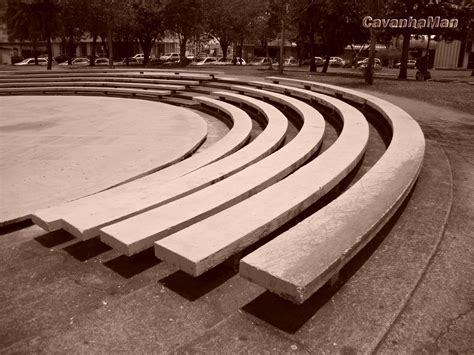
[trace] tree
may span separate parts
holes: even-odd
[[[373,71],[375,52],[378,35],[377,30],[371,27],[370,30],[370,41],[369,54],[368,58],[367,65],[364,72],[364,78],[366,83],[372,85],[373,83]],[[375,17],[379,17],[382,11],[382,5],[380,0],[369,0],[369,7],[370,13],[374,15]]]
[[[91,0],[85,4],[89,5],[86,10],[88,15],[85,19],[86,23],[85,28],[89,34],[92,39],[92,46],[90,66],[95,66],[95,62],[97,42],[99,35],[105,33],[107,30],[107,14],[105,10],[104,3],[102,0]]]
[[[160,0],[147,0],[143,1],[134,2],[131,7],[131,15],[133,23],[132,25],[135,35],[138,39],[144,54],[144,60],[143,64],[147,66],[151,50],[156,41],[163,33],[162,16],[163,12],[160,6]],[[184,58],[183,54],[182,58]]]
[[[321,38],[322,42],[322,46],[325,50],[326,54],[326,60],[323,67],[323,72],[327,71],[330,56],[339,54],[344,51],[345,46],[353,42],[355,38],[360,39],[364,37],[364,31],[361,25],[362,21],[363,5],[361,1],[357,0],[340,0],[338,1],[324,0],[319,1],[320,16],[318,16],[319,24],[317,31]]]
[[[61,0],[59,4],[59,34],[63,40],[68,58],[68,64],[71,64],[72,59],[75,55],[76,48],[80,41],[83,37],[87,30],[87,22],[84,20],[89,16],[88,7],[88,2],[80,0]]]
[[[300,37],[308,39],[310,51],[310,71],[315,72],[316,66],[314,61],[316,38],[320,41],[320,49],[325,52],[326,61],[322,70],[323,72],[327,71],[330,56],[340,54],[346,45],[357,42],[365,41],[368,35],[361,26],[364,8],[361,0],[340,0],[336,1],[326,0],[313,0],[299,1],[293,0],[290,12],[296,24]]]
[[[400,70],[398,79],[407,79],[407,64],[410,39],[413,34],[436,35],[454,38],[460,35],[466,31],[472,18],[472,2],[460,0],[388,0],[386,6],[385,17],[390,18],[403,18],[407,19],[411,16],[415,19],[425,19],[430,16],[434,17],[438,16],[441,18],[456,18],[460,21],[457,29],[434,27],[434,28],[422,26],[418,28],[407,27],[401,28],[386,28],[385,31],[392,35],[403,35],[403,39]]]
[[[223,57],[227,59],[227,52],[234,39],[233,37],[232,26],[234,18],[234,2],[226,0],[208,0],[206,4],[208,9],[207,16],[207,28],[209,35],[218,41],[223,53]]]
[[[17,40],[21,42],[27,41],[31,41],[33,49],[33,55],[35,59],[35,63],[38,64],[37,61],[38,51],[37,49],[39,41],[41,37],[41,30],[39,21],[36,19],[32,4],[18,0],[8,0],[6,15],[6,22],[9,42]]]
[[[298,32],[298,37],[302,39],[303,44],[306,40],[309,42],[310,62],[310,72],[316,72],[317,70],[315,59],[315,39],[316,31],[319,26],[318,11],[318,2],[313,0],[294,2],[292,8],[291,6],[292,17]]]
[[[38,47],[39,42],[46,40],[47,44],[46,46],[48,55],[48,65],[47,69],[50,70],[52,65],[51,37],[56,29],[56,25],[57,6],[54,0],[41,0],[31,1],[7,0],[6,22],[9,41],[19,40],[20,42],[29,41],[32,43],[33,53],[37,65]]]
[[[181,63],[185,64],[186,46],[188,41],[194,36],[202,32],[204,23],[204,11],[203,0],[165,0],[163,4],[163,10],[162,12],[164,29],[170,30],[178,35],[179,39]]]

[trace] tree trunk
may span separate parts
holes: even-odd
[[[224,60],[227,59],[227,51],[229,46],[229,42],[226,40],[222,40],[219,42],[223,53],[223,56]]]
[[[330,56],[330,52],[328,50],[326,57],[323,68],[322,67],[322,72],[325,73],[326,73],[329,65]]]
[[[96,34],[92,34],[92,38],[93,40],[92,44],[91,57],[90,66],[95,66],[96,48],[97,39],[97,35]]]
[[[314,37],[314,33],[312,33],[309,35],[310,43],[310,72],[317,72],[317,67],[315,61],[315,52]]]
[[[71,65],[72,60],[75,55],[74,51],[75,51],[76,46],[75,45],[73,36],[71,36],[67,41],[67,47],[68,65]]]
[[[364,72],[364,78],[366,83],[370,85],[374,84],[373,83],[373,72],[374,60],[376,45],[377,39],[377,35],[374,29],[370,27],[370,41],[369,54],[367,62],[367,65]]]
[[[186,46],[188,39],[186,35],[182,35],[179,42],[180,46],[180,65],[183,66],[187,65],[187,61],[185,60],[186,56]]]
[[[110,24],[109,23],[108,30],[107,38],[108,42],[108,54],[109,64],[109,68],[112,69],[114,68],[113,61],[113,47],[112,32],[112,28]]]
[[[404,33],[403,36],[402,52],[401,59],[401,63],[400,70],[398,78],[401,79],[407,79],[407,67],[408,55],[410,40],[410,33]]]
[[[273,66],[272,60],[270,60],[269,57],[270,58],[269,48],[268,44],[268,40],[266,38],[264,42],[265,44],[265,54],[267,59],[268,57],[269,60],[269,63],[268,70],[272,70],[274,69]]]
[[[33,56],[35,60],[35,65],[38,65],[38,55],[37,44],[37,40],[35,39],[34,38],[32,42],[33,50]]]
[[[53,58],[52,53],[51,36],[49,34],[47,37],[47,49],[48,59],[47,70],[51,70],[52,68],[52,62]]]
[[[143,66],[147,66],[149,62],[149,60],[151,49],[153,46],[155,41],[156,40],[147,38],[142,41],[140,41],[140,44],[143,50],[144,56]]]
[[[109,51],[108,46],[106,40],[106,38],[105,34],[102,34],[100,35],[101,39],[102,46],[106,55],[107,59],[109,56]]]
[[[285,31],[285,25],[284,16],[281,21],[281,32],[280,51],[279,61],[278,72],[279,74],[283,74],[283,73],[284,67],[283,69],[284,61],[284,51]]]

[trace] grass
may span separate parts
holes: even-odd
[[[376,78],[373,85],[366,85],[362,78],[352,78],[333,76],[328,76],[302,75],[298,73],[297,78],[312,78],[308,79],[355,89],[360,89],[388,94],[415,99],[435,105],[446,107],[450,107],[454,109],[470,113],[474,113],[474,86],[463,83],[426,81],[428,82],[386,79],[380,79]]]
[[[466,83],[468,81],[474,81],[474,78],[464,75],[459,77],[462,82],[446,82],[428,81],[424,82],[412,80],[399,80],[395,78],[375,78],[373,86],[365,83],[361,73],[354,72],[340,73],[311,73],[299,70],[285,70],[284,76],[294,78],[332,84],[354,89],[359,89],[415,99],[435,105],[452,108],[461,111],[470,113],[474,113],[474,86]],[[249,67],[235,68],[225,68],[224,72],[230,75],[242,75],[263,77],[278,74],[278,70],[270,70],[250,68]],[[218,71],[223,71],[219,67]]]

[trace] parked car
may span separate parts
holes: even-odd
[[[363,60],[358,61],[358,67],[362,65],[366,65],[368,61],[368,58],[364,58]],[[374,58],[374,63],[382,65],[380,64],[382,64],[380,59],[378,58]]]
[[[358,57],[357,60],[357,66],[358,66],[363,63],[367,61],[369,59],[366,57]]]
[[[320,67],[324,65],[325,60],[321,57],[314,57],[316,67]],[[301,64],[310,65],[311,61],[311,59],[305,59]]]
[[[345,60],[339,57],[330,57],[329,64],[329,66],[334,67],[343,67],[345,63]]]
[[[272,59],[268,57],[256,57],[251,61],[247,64],[250,65],[254,66],[265,65],[269,65],[273,63]]]
[[[232,58],[228,57],[226,58],[220,57],[222,58],[218,58],[217,61],[216,61],[211,64],[216,65],[232,65]]]
[[[95,60],[95,65],[98,66],[108,66],[109,64],[109,59],[104,57],[100,57]]]
[[[144,54],[142,53],[138,53],[140,54],[136,54],[132,57],[130,58],[134,58],[139,63],[143,63],[144,59]],[[152,57],[149,57],[149,61],[151,58]]]
[[[374,58],[374,62],[373,66],[374,70],[381,70],[382,68],[382,64],[380,59],[378,58]],[[368,57],[364,60],[360,62],[362,63],[358,64],[358,68],[361,70],[365,70],[365,68],[367,68],[368,61]]]
[[[79,57],[74,59],[73,59],[71,63],[72,66],[87,66],[90,64],[90,60],[87,58],[83,57]],[[63,66],[67,66],[69,62],[65,61],[58,65]]]
[[[412,69],[414,69],[416,66],[416,60],[408,60],[407,63],[407,68]],[[399,62],[394,65],[395,68],[400,68],[401,64],[401,62]]]
[[[176,62],[180,60],[180,54],[178,53],[167,53],[159,57],[159,60],[162,62]]]
[[[31,65],[35,65],[35,58],[27,58],[23,60],[14,64],[14,65],[19,66]],[[47,59],[43,58],[37,58],[38,60],[38,65],[47,65],[48,62]]]
[[[213,57],[207,57],[199,61],[190,63],[190,65],[194,65],[199,66],[204,65],[215,64],[213,63],[217,62],[217,58]]]
[[[55,61],[59,64],[64,62],[67,61],[67,57],[68,56],[60,54],[62,55],[59,55],[55,57],[54,58]]]
[[[130,57],[128,59],[128,64],[131,65],[136,65],[141,63],[135,58],[131,57]],[[114,62],[114,64],[121,65],[126,65],[127,63],[127,58],[124,58],[118,62]]]
[[[231,64],[240,65],[247,65],[247,63],[244,58],[238,57],[234,57],[233,59],[232,57]]]
[[[284,66],[298,66],[299,64],[299,63],[296,59],[292,58],[288,58],[290,59],[285,59],[284,64]]]

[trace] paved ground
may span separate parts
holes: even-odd
[[[156,102],[100,97],[57,97],[46,100],[41,96],[17,96],[0,98],[0,187],[0,223],[26,215],[31,212],[102,190],[145,173],[163,168],[182,158],[197,148],[207,136],[207,122],[199,115],[180,108]]]
[[[0,274],[0,311],[3,325],[0,330],[0,353],[102,353],[106,352],[249,353],[354,353],[376,351],[383,353],[421,353],[474,354],[474,332],[473,297],[474,249],[472,239],[474,207],[473,196],[474,119],[472,115],[429,105],[409,99],[380,95],[405,109],[419,121],[427,138],[426,159],[417,185],[404,209],[357,258],[344,269],[341,283],[321,289],[304,306],[298,307],[281,300],[255,285],[240,278],[233,269],[224,265],[196,280],[160,262],[147,252],[128,259],[95,240],[79,243],[63,232],[45,233],[35,226],[5,232],[0,239],[0,257],[3,261]]]

